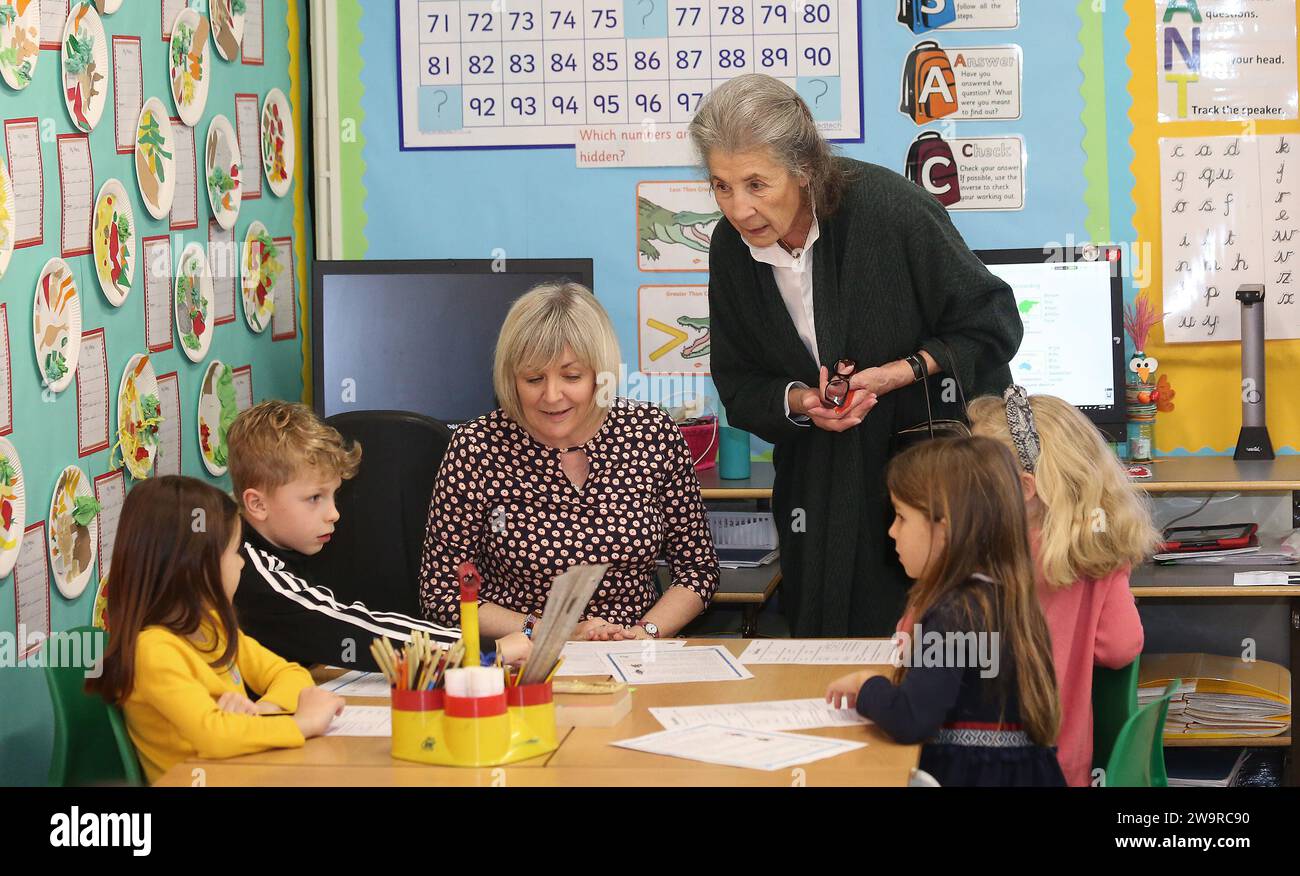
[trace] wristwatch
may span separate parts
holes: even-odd
[[[914,354],[909,356],[904,360],[911,366],[914,377],[914,382],[919,382],[925,379],[927,375],[927,369],[923,358],[918,354]]]
[[[533,634],[535,628],[540,619],[538,615],[530,613],[527,617],[523,625],[522,630],[523,634],[531,641]]]
[[[643,620],[640,620],[633,625],[643,627],[652,639],[659,639],[659,628],[654,623]]]

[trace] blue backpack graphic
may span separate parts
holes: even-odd
[[[914,34],[920,34],[956,21],[956,0],[899,0],[897,20],[911,29]]]

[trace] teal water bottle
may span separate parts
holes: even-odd
[[[747,432],[731,427],[721,427],[719,439],[719,475],[721,479],[736,480],[749,478],[751,473],[750,458],[750,436]]]

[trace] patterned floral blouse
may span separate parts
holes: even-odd
[[[589,474],[581,490],[573,485],[561,467],[561,450],[541,444],[500,409],[457,428],[442,462],[434,486],[422,559],[420,597],[424,617],[448,624],[459,624],[458,564],[473,559],[483,578],[480,599],[519,612],[542,612],[552,579],[580,562],[611,564],[583,616],[630,626],[643,617],[659,598],[655,575],[656,559],[666,552],[673,586],[686,587],[708,605],[719,582],[718,563],[691,456],[682,434],[664,411],[653,405],[616,398],[597,434],[581,448],[589,459]]]

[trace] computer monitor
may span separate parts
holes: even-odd
[[[1126,441],[1125,353],[1123,327],[1122,251],[1114,247],[1039,247],[1035,248],[975,251],[990,271],[1011,285],[1024,325],[1024,339],[1011,364],[1013,381],[1032,393],[1054,394],[1077,407],[1112,441]]]
[[[467,421],[497,408],[492,379],[493,356],[499,330],[513,301],[538,283],[569,280],[591,287],[594,267],[591,259],[320,261],[314,263],[312,290],[313,392],[315,410],[323,417],[357,410],[403,410],[424,414],[451,424]]]

